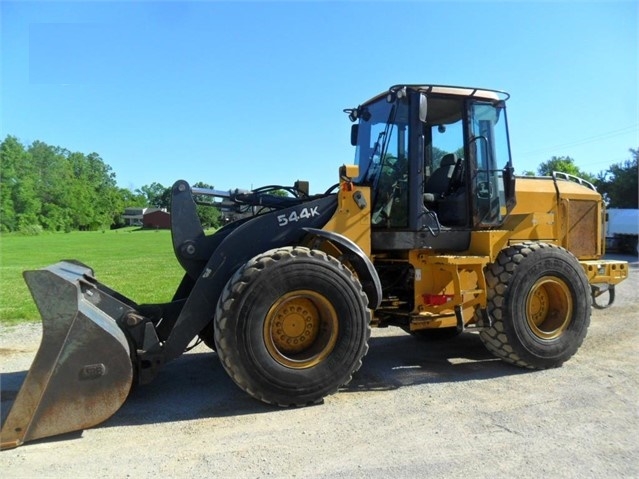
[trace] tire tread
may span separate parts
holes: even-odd
[[[367,305],[368,299],[357,279],[348,268],[335,258],[320,251],[302,247],[284,247],[265,252],[253,258],[237,271],[227,283],[220,297],[216,310],[215,335],[216,344],[220,358],[224,368],[235,383],[243,390],[251,396],[265,403],[283,407],[293,407],[306,406],[321,403],[324,396],[336,393],[340,386],[347,384],[352,380],[352,375],[361,368],[363,358],[368,352],[368,343],[371,333],[371,311],[365,307],[366,315],[365,341],[362,352],[359,356],[353,369],[350,374],[342,384],[337,384],[325,395],[309,401],[298,401],[293,398],[286,402],[272,400],[267,393],[253,387],[251,380],[237,364],[239,364],[237,354],[225,332],[229,330],[228,323],[235,320],[237,307],[243,294],[265,268],[273,263],[291,261],[298,257],[312,258],[329,264],[343,272],[355,284],[361,303]]]
[[[510,246],[500,252],[495,262],[486,267],[485,271],[486,281],[488,288],[487,296],[489,313],[492,317],[493,321],[492,327],[481,329],[480,337],[485,346],[492,354],[508,363],[527,369],[544,369],[561,366],[566,359],[552,363],[544,364],[537,362],[527,361],[518,354],[506,333],[504,323],[511,320],[507,313],[506,299],[512,279],[520,265],[528,259],[530,255],[541,250],[560,250],[572,256],[565,248],[550,243],[534,242],[527,242]],[[576,349],[580,347],[583,341],[583,336],[577,338]]]

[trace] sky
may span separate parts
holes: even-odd
[[[122,1],[33,2],[0,0],[0,136],[14,135],[26,146],[37,140],[75,152],[96,153],[114,170],[119,187],[133,189],[156,182],[168,187],[179,179],[205,182],[218,189],[251,188],[272,184],[291,185],[298,179],[310,181],[312,193],[321,193],[337,181],[339,165],[353,162],[354,149],[350,144],[350,122],[342,110],[359,104],[398,83],[459,85],[505,90],[512,96],[507,104],[512,155],[516,172],[532,171],[553,156],[572,156],[580,170],[595,174],[630,158],[629,148],[639,148],[639,66],[639,1],[501,2],[479,1]]]

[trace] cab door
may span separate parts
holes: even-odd
[[[487,228],[496,227],[502,224],[505,218],[514,205],[514,178],[510,154],[505,106],[504,102],[493,103],[483,102],[473,102],[470,107],[469,122],[469,143],[471,155],[474,159],[471,174],[471,190],[473,210],[473,222],[475,226]]]

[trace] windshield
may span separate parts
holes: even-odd
[[[376,102],[362,107],[362,114],[360,112],[357,142],[354,163],[359,166],[359,176],[356,181],[358,183],[372,184],[376,170],[380,169],[383,152],[387,149],[388,142],[388,138],[392,133],[392,124],[389,124],[391,113],[396,116],[394,110],[395,103],[389,103],[383,98]]]
[[[407,99],[398,99],[390,104],[384,97],[377,101],[361,108],[355,157],[355,162],[359,167],[359,176],[355,181],[372,187],[373,197],[373,224],[399,227],[407,225],[407,208],[406,201],[409,133],[408,125],[409,119],[409,109]],[[394,214],[391,216],[391,206]]]

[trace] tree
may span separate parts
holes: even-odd
[[[540,164],[537,170],[537,174],[543,176],[551,176],[555,171],[569,174],[586,180],[592,183],[597,179],[591,174],[581,170],[575,163],[574,159],[568,156],[553,156],[548,160]]]
[[[99,227],[103,228],[111,225],[114,214],[120,214],[123,210],[119,194],[120,190],[117,186],[116,180],[116,176],[109,165],[107,165],[97,153],[90,153],[86,158],[89,173],[86,177],[86,181],[89,183],[93,201],[93,213],[91,220],[90,228],[93,229]]]
[[[159,183],[154,182],[150,185],[144,185],[136,192],[143,194],[146,198],[148,206],[169,210],[170,210],[171,192],[171,187],[166,187]]]
[[[16,174],[16,169],[21,162],[20,156],[25,155],[24,149],[15,137],[8,136],[0,146],[0,231],[14,231],[17,226],[17,217],[14,202],[17,191],[17,186],[18,180]]]
[[[634,209],[639,208],[638,165],[639,148],[636,149],[628,149],[631,154],[631,159],[611,165],[607,171],[598,173],[595,183],[599,192],[603,194],[610,208],[629,208]]]
[[[196,205],[197,213],[201,223],[204,228],[211,227],[217,228],[221,226],[221,215],[220,210],[216,207],[212,206]],[[197,182],[192,186],[200,188],[214,189],[214,186],[201,182]]]
[[[123,198],[115,180],[115,174],[96,152],[88,155],[52,146],[40,141],[35,141],[26,148],[14,137],[8,135],[0,146],[1,175],[0,194],[0,231],[26,230],[34,227],[57,231],[68,231],[76,229],[96,229],[109,227],[123,209]]]
[[[38,184],[37,173],[30,154],[18,141],[16,137],[8,136],[0,146],[0,172],[1,176],[0,193],[0,223],[2,231],[15,231],[39,225],[39,215],[42,203],[38,195]]]
[[[69,230],[77,226],[76,222],[64,213],[67,208],[75,212],[82,211],[78,204],[79,199],[72,195],[76,185],[73,179],[73,172],[68,159],[69,152],[58,147],[54,147],[40,141],[35,141],[27,147],[34,170],[37,193],[42,205],[38,213],[38,223],[46,229],[55,230]]]
[[[145,195],[138,190],[134,191],[130,189],[124,188],[119,188],[119,191],[118,195],[121,199],[125,207],[122,210],[127,207],[143,207],[147,206],[147,200]]]

